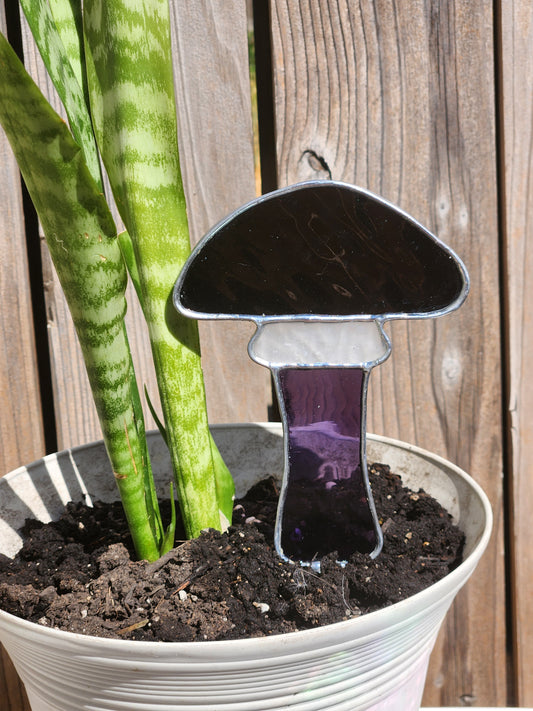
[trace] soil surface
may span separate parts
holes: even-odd
[[[272,478],[258,484],[235,505],[233,526],[224,534],[207,530],[198,540],[183,542],[156,563],[133,561],[121,506],[98,503],[92,508],[71,502],[60,521],[48,524],[28,520],[23,530],[24,545],[15,561],[0,555],[0,608],[43,625],[95,636],[157,641],[199,641],[270,635],[309,628],[347,619],[390,605],[419,591],[443,577],[461,562],[464,537],[441,506],[422,490],[415,493],[402,487],[400,478],[383,465],[374,464],[369,469],[373,493],[384,536],[383,552],[374,560],[363,554],[352,555],[345,567],[338,566],[335,553],[322,559],[321,573],[280,560],[273,549],[273,530],[278,492]]]

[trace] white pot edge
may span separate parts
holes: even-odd
[[[453,472],[471,488],[479,499],[486,516],[486,525],[472,552],[463,563],[441,580],[413,596],[376,612],[323,627],[267,637],[232,640],[208,641],[198,643],[184,642],[144,642],[99,638],[48,628],[26,621],[0,610],[0,622],[8,629],[12,626],[26,628],[29,634],[54,638],[57,643],[78,650],[82,642],[88,653],[97,655],[102,644],[108,649],[115,649],[117,656],[127,662],[128,656],[142,645],[143,655],[147,660],[152,659],[200,658],[208,664],[218,661],[223,662],[226,655],[236,656],[249,666],[255,659],[258,665],[267,657],[273,655],[280,661],[280,648],[289,655],[301,654],[304,659],[312,648],[334,646],[336,652],[341,651],[344,640],[348,644],[356,637],[363,640],[374,635],[380,635],[383,630],[406,624],[402,621],[410,615],[417,615],[417,609],[427,612],[429,608],[442,604],[443,599],[449,598],[450,605],[456,592],[471,574],[489,541],[492,525],[492,513],[488,499],[479,485],[463,470],[443,458],[417,446],[385,437],[369,434],[368,441],[392,446],[412,453],[434,462]],[[281,423],[258,423],[250,426],[265,429],[273,434],[282,435]],[[214,432],[250,427],[246,422],[235,425],[225,424],[213,426]],[[19,468],[5,475],[6,481],[31,468],[32,464]],[[88,447],[100,446],[99,441],[64,451],[73,454]],[[62,453],[55,453],[33,463],[52,462]],[[157,437],[159,433],[153,432],[149,437]]]

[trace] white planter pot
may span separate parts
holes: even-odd
[[[492,517],[488,499],[478,485],[456,466],[421,449],[389,439],[369,435],[368,460],[386,462],[413,488],[422,487],[450,511],[466,534],[465,562],[443,579],[418,594],[377,612],[317,629],[264,638],[194,643],[164,643],[101,639],[42,627],[0,611],[0,638],[24,682],[33,711],[186,711],[261,711],[287,709],[294,711],[342,710],[411,711],[419,708],[429,656],[442,620],[455,595],[473,571],[489,539]],[[101,442],[52,455],[26,467],[19,468],[0,480],[0,550],[12,556],[20,546],[19,528],[30,515],[45,521],[57,517],[66,502],[86,494],[108,501],[116,498],[115,486]],[[223,425],[214,428],[215,438],[237,481],[238,495],[244,492],[256,479],[282,471],[282,427],[275,425]],[[169,472],[169,457],[158,434],[149,438],[155,472]]]

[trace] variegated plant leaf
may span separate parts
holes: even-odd
[[[60,38],[79,86],[83,89],[87,106],[89,105],[88,95],[86,89],[83,29],[82,0],[49,0],[50,9]]]
[[[86,95],[83,88],[86,84],[84,63],[78,40],[78,50],[74,35],[77,31],[75,20],[69,0],[54,0],[55,18],[46,0],[20,0],[23,10],[40,53],[49,75],[65,108],[73,135],[78,144],[82,147],[87,165],[93,178],[101,188],[102,183],[99,160]],[[56,17],[60,25],[63,37],[69,40],[69,51],[67,52],[56,23]]]
[[[141,299],[149,330],[166,430],[175,472],[179,498],[187,534],[193,538],[205,527],[220,527],[222,518],[231,519],[233,484],[225,466],[214,466],[207,420],[196,323],[178,316],[170,304],[173,284],[190,251],[184,193],[180,174],[170,41],[168,0],[84,0],[84,12],[87,74],[94,130],[118,207],[132,241],[139,277]]]
[[[83,154],[63,121],[50,106],[21,63],[4,36],[0,34],[0,121],[9,139],[29,192],[41,221],[51,255],[70,309],[82,349],[107,448],[124,504],[135,545],[140,558],[158,558],[162,532],[151,484],[146,485],[149,473],[144,436],[144,427],[124,324],[127,273],[118,244],[115,225],[106,203],[86,165]]]

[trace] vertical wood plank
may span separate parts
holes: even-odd
[[[174,48],[179,93],[180,137],[192,232],[195,241],[213,224],[230,211],[255,195],[254,165],[247,49],[246,9],[239,2],[227,3],[223,9],[214,2],[172,4],[176,42]],[[56,423],[59,449],[100,438],[100,431],[80,351],[67,307],[43,242],[43,263],[50,349],[52,362]],[[210,419],[216,421],[265,420],[270,396],[268,372],[250,362],[245,349],[252,329],[217,323],[217,328],[205,327],[202,334]],[[2,292],[4,299],[3,321],[9,316],[10,331],[19,328],[26,355],[12,352],[19,342],[12,335],[4,339],[5,362],[24,364],[26,370],[14,376],[12,368],[3,367],[2,396],[7,398],[17,386],[16,400],[22,405],[15,415],[39,410],[38,382],[30,370],[35,367],[33,342],[25,342],[31,335],[31,321],[24,313],[29,307],[28,292],[20,288],[23,278],[13,267],[17,259],[2,260]],[[16,419],[2,418],[3,471],[43,453],[42,431],[29,431],[29,425],[41,422],[38,417],[27,418],[25,430]],[[130,294],[128,327],[140,383],[146,383],[151,393],[156,392],[155,379],[144,323],[134,295]],[[2,219],[9,220],[1,234],[10,236],[7,252],[23,256],[26,252],[13,238],[14,234],[24,241],[24,223],[20,205],[20,188],[15,163],[5,160],[15,185],[19,185],[16,199],[4,194]],[[22,23],[26,67],[56,110],[63,112],[23,18]],[[0,687],[0,698],[10,704],[9,711],[23,711],[23,692],[10,665],[7,661]],[[12,189],[6,172],[0,188],[8,192]],[[18,426],[16,433],[5,429],[14,424]],[[28,452],[29,443],[35,447],[35,453]],[[31,393],[25,396],[24,387]]]
[[[54,402],[54,410],[58,449],[66,448],[101,438],[101,433],[80,349],[67,305],[49,255],[44,238],[41,232],[41,247],[49,345],[52,375]],[[65,113],[53,86],[50,81],[25,19],[21,10],[21,26],[25,67],[55,110],[66,119]]]
[[[33,319],[26,247],[20,176],[15,160],[4,133],[0,127],[0,163],[2,167],[0,181],[0,254],[0,297],[2,305],[0,312],[0,401],[2,415],[0,419],[0,476],[20,465],[38,458],[45,453],[45,447],[33,326]],[[30,711],[24,689],[5,651],[0,646],[0,706],[7,711]],[[6,34],[5,3],[0,3],[0,30]]]
[[[516,701],[519,706],[533,706],[533,677],[531,673],[531,661],[533,657],[533,620],[530,607],[533,596],[533,531],[531,525],[533,494],[533,479],[530,474],[533,457],[533,378],[528,368],[533,346],[533,93],[533,5],[525,0],[500,3],[501,53],[501,85],[503,209],[506,266],[505,264],[508,385],[509,462],[512,476],[511,497],[511,600],[514,622],[514,649]]]
[[[232,0],[222,3],[211,0],[172,0],[171,5],[173,31],[181,162],[186,190],[192,243],[196,243],[212,226],[234,209],[255,197],[253,137],[248,54],[246,6],[242,1]],[[209,417],[211,422],[265,421],[270,400],[270,378],[268,370],[252,362],[247,353],[247,345],[254,330],[253,324],[239,322],[200,322],[200,328]]]
[[[49,343],[54,395],[54,404],[58,449],[74,446],[101,438],[101,431],[93,400],[81,351],[66,301],[51,261],[45,241],[42,235],[42,257]],[[145,385],[157,406],[157,388],[150,347],[143,315],[133,288],[129,286],[127,294],[128,308],[126,321],[134,362],[141,392]],[[24,17],[21,12],[21,22],[25,67],[56,111],[66,119],[65,112],[47,73]],[[111,197],[111,207],[119,231],[124,228]],[[154,421],[146,407],[145,411],[146,427],[151,428],[155,427]]]
[[[0,647],[0,691],[2,702],[2,711],[31,711],[24,687],[17,674],[9,657],[3,648],[4,647]]]
[[[215,3],[171,2],[174,30],[174,52],[177,81],[180,143],[193,242],[232,209],[254,196],[255,190],[245,7],[237,2],[222,8]],[[252,330],[249,325],[229,323],[201,324],[202,348],[210,421],[266,420],[269,389],[268,373],[248,360],[246,348]],[[99,438],[100,430],[78,344],[65,301],[45,248],[43,258],[46,277],[50,345],[55,393],[58,446],[62,448]],[[127,322],[139,383],[147,387],[153,401],[157,404],[157,386],[144,321],[134,293],[129,289]],[[61,112],[60,103],[49,80],[25,22],[23,22],[24,51],[27,68],[56,109]],[[152,417],[146,412],[147,426],[154,426]]]
[[[272,0],[272,12],[278,170],[280,185],[307,179],[332,177],[364,186],[398,204],[455,248],[469,268],[473,289],[462,310],[440,320],[391,325],[393,353],[388,363],[374,370],[369,398],[369,429],[421,445],[453,460],[472,474],[486,489],[495,511],[495,530],[488,553],[449,615],[432,658],[424,701],[425,705],[506,705],[504,564],[503,551],[500,348],[499,321],[497,186],[496,180],[492,5],[481,0],[415,1],[366,0],[313,3],[306,0]]]
[[[39,385],[33,326],[33,319],[26,247],[20,176],[15,160],[4,132],[0,127],[0,163],[2,170],[0,185],[0,238],[1,242],[0,277],[0,289],[2,308],[0,312],[1,345],[0,354],[0,394],[2,406],[2,416],[0,420],[0,475],[43,454],[44,444]],[[5,32],[5,18],[2,5],[0,9],[0,29]]]

